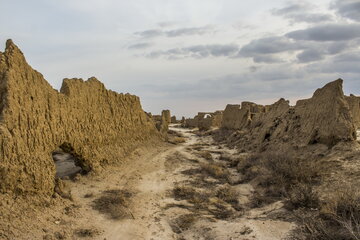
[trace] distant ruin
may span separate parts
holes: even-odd
[[[317,90],[314,94],[312,98],[298,101],[294,107],[290,106],[288,101],[281,99],[277,102],[268,106],[263,106],[250,103],[243,103],[240,109],[234,110],[232,106],[228,106],[224,113],[223,128],[241,130],[249,132],[248,144],[256,144],[259,146],[266,144],[275,143],[279,144],[286,143],[302,146],[309,144],[319,143],[327,145],[329,147],[336,145],[339,141],[351,141],[356,140],[356,120],[358,116],[359,106],[350,108],[342,89],[343,80],[339,79]]]
[[[143,111],[138,97],[128,94],[120,94],[106,89],[102,83],[93,77],[85,81],[81,79],[64,79],[60,92],[53,89],[40,73],[32,69],[27,63],[23,54],[12,41],[7,40],[5,52],[0,52],[0,189],[0,193],[35,194],[49,195],[53,193],[55,182],[55,165],[51,155],[54,150],[59,148],[74,155],[78,160],[77,164],[85,171],[97,170],[108,164],[119,162],[130,152],[143,143],[153,138],[160,139],[160,135],[150,117]]]
[[[167,134],[169,129],[169,125],[171,122],[171,117],[170,110],[163,110],[161,114],[162,115],[153,115],[152,118],[155,123],[156,127],[161,134],[164,138],[167,138]]]
[[[224,111],[223,118],[221,125],[222,128],[231,129],[241,129],[248,126],[251,122],[255,114],[262,113],[266,112],[266,107],[254,103],[248,102],[242,102],[241,106],[239,105],[234,105],[228,104],[225,109]]]
[[[279,146],[284,144],[290,146],[304,146],[317,143],[324,144],[331,147],[342,141],[352,141],[356,140],[356,130],[360,128],[360,98],[353,95],[349,96],[345,96],[342,89],[343,79],[338,79],[317,90],[314,94],[312,98],[298,101],[295,106],[290,106],[288,101],[281,99],[274,104],[265,106],[250,102],[243,102],[239,105],[228,104],[221,115],[220,128],[224,131],[235,131],[234,135],[230,132],[225,133],[224,138],[234,138],[230,141],[237,143],[235,144],[246,149],[251,148],[265,149],[268,145]],[[213,124],[213,120],[209,120],[204,117],[207,113],[200,113],[193,119],[186,119],[184,125],[188,127],[197,127],[201,130],[207,130],[219,124],[217,120],[217,124]]]
[[[214,112],[199,112],[193,119],[189,118],[184,120],[182,124],[185,127],[193,128],[197,127],[201,130],[209,130],[212,128],[220,127],[222,122],[223,115],[223,111],[218,111]]]
[[[172,124],[178,123],[177,118],[176,120],[176,116],[172,116],[171,119],[171,123],[174,123]]]

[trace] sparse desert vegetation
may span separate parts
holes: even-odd
[[[113,219],[117,220],[130,217],[132,218],[134,217],[130,209],[130,204],[131,198],[134,194],[127,190],[120,190],[114,189],[116,190],[110,190],[104,191],[100,197],[96,198],[93,202],[93,208],[101,213],[107,214],[109,216]]]
[[[352,187],[344,185],[346,186],[335,186],[333,194],[325,201],[319,204],[319,210],[311,213],[302,213],[298,216],[302,223],[294,234],[294,239],[301,239],[322,240],[328,239],[332,240],[351,239],[360,239],[360,196],[357,188]]]
[[[288,206],[294,208],[303,207],[316,208],[318,201],[313,189],[314,185],[320,181],[320,175],[323,170],[320,163],[312,159],[301,159],[296,156],[295,153],[283,152],[269,152],[265,153],[252,155],[246,159],[240,161],[237,167],[240,172],[245,176],[245,181],[253,181],[259,190],[255,199],[256,205],[260,204],[261,199],[271,199],[276,200],[284,198],[288,199]]]

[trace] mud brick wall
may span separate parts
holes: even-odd
[[[142,143],[152,138],[160,138],[153,122],[142,109],[139,98],[129,94],[120,94],[106,89],[103,84],[94,77],[84,81],[80,79],[65,79],[59,92],[53,89],[40,73],[30,67],[26,61],[24,55],[12,41],[8,39],[5,51],[0,54],[0,193],[11,192],[19,194],[25,193],[42,194],[48,195],[53,193],[55,179],[55,167],[51,153],[60,146],[66,146],[81,159],[81,167],[87,171],[100,169],[105,165],[122,161],[123,157]]]

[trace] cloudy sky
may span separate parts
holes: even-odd
[[[193,116],[199,111],[212,111],[224,108],[227,103],[239,103],[246,100],[269,104],[281,97],[288,99],[294,104],[297,99],[311,96],[315,89],[330,81],[340,78],[345,80],[345,92],[360,95],[360,0],[317,0],[315,5],[309,1],[260,0],[77,0],[0,0],[0,42],[4,45],[6,39],[11,38],[24,52],[30,65],[42,73],[55,89],[59,89],[63,78],[80,77],[86,79],[94,75],[109,88],[119,92],[129,92],[140,96],[144,110],[157,113],[164,109],[169,109],[178,116]]]

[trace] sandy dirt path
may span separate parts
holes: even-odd
[[[236,151],[215,144],[210,136],[199,136],[188,129],[171,127],[178,135],[182,135],[186,142],[177,145],[163,144],[146,147],[136,151],[120,166],[114,166],[95,176],[85,176],[74,182],[70,180],[66,181],[72,193],[72,201],[65,200],[63,205],[59,204],[46,210],[43,217],[38,218],[37,229],[30,230],[31,234],[19,239],[44,239],[48,240],[65,239],[136,240],[164,240],[181,239],[228,240],[242,239],[275,240],[284,239],[295,225],[279,218],[283,212],[282,203],[278,202],[261,208],[249,209],[243,208],[251,197],[253,190],[252,185],[236,183],[237,173],[236,169],[230,167],[225,171],[232,177],[224,181],[223,177],[214,176],[203,170],[208,166],[219,164],[226,166],[230,164],[221,159],[225,156],[239,156]],[[121,210],[124,214],[115,220],[111,215],[111,202],[102,203],[101,208],[110,208],[110,213],[96,207],[96,202],[111,193],[117,197],[126,192],[132,192]],[[237,193],[228,201],[221,195],[229,189],[233,190]],[[233,182],[230,187],[229,179]],[[120,210],[115,207],[114,211]]]
[[[210,137],[200,137],[192,133],[188,129],[172,128],[175,132],[180,132],[187,139],[185,143],[174,146],[165,146],[147,153],[140,152],[130,161],[119,169],[108,171],[105,176],[98,177],[92,182],[88,182],[82,186],[77,183],[72,186],[72,192],[75,200],[83,202],[82,219],[84,228],[91,226],[100,232],[96,235],[88,238],[112,240],[145,239],[153,240],[158,239],[256,239],[267,240],[284,238],[294,225],[285,221],[267,218],[267,215],[273,212],[281,211],[282,203],[277,203],[258,209],[253,209],[245,213],[233,211],[233,217],[218,217],[219,209],[230,208],[228,204],[220,205],[215,201],[214,206],[207,206],[200,210],[189,200],[176,198],[173,193],[173,189],[177,186],[191,185],[197,185],[195,180],[199,180],[196,174],[183,174],[188,170],[198,169],[200,165],[207,161],[200,153],[205,151],[210,152],[213,158],[217,159],[219,154],[235,154],[236,152],[223,146],[215,146]],[[127,209],[130,214],[122,220],[114,220],[103,214],[93,209],[93,203],[104,191],[114,189],[129,189],[134,193],[130,199],[131,203]],[[248,184],[235,184],[234,187],[237,191],[242,202],[247,201],[252,192],[252,187]],[[216,183],[205,187],[198,191],[215,191],[224,184],[207,175],[204,181]],[[177,220],[182,216],[196,216],[190,220],[189,224]],[[85,198],[86,194],[92,196]]]

